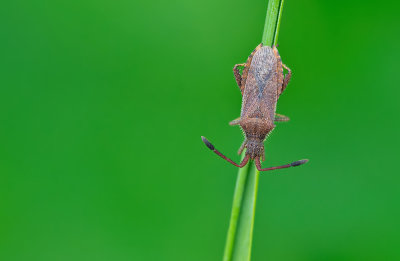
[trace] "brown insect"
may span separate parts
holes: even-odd
[[[242,94],[242,102],[241,117],[230,122],[230,125],[240,125],[245,134],[245,139],[238,152],[239,155],[246,147],[245,157],[239,165],[217,150],[203,135],[202,139],[206,146],[227,161],[240,168],[246,165],[250,159],[255,160],[256,167],[260,171],[266,171],[297,166],[307,163],[308,159],[296,161],[285,165],[275,167],[263,168],[261,166],[260,157],[264,162],[265,158],[264,141],[269,133],[273,130],[275,126],[274,121],[289,121],[288,117],[281,115],[275,113],[278,99],[281,94],[286,88],[291,77],[291,71],[287,66],[282,63],[280,56],[276,47],[264,46],[260,43],[248,58],[246,63],[240,64],[236,64],[233,69],[235,78]],[[289,72],[284,76],[282,66]],[[243,71],[240,75],[239,67],[243,67]]]

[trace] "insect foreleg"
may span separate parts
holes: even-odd
[[[261,153],[261,160],[264,161],[265,161],[265,148],[263,145]]]
[[[239,156],[243,151],[247,143],[247,139],[246,138],[240,147],[238,151]]]

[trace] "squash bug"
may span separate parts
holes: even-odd
[[[260,44],[255,49],[248,58],[246,63],[240,64],[236,64],[233,69],[235,78],[242,94],[242,100],[241,117],[230,122],[230,125],[239,125],[245,134],[245,139],[238,152],[239,155],[246,148],[245,156],[240,165],[228,158],[216,149],[203,135],[202,139],[208,148],[221,157],[235,166],[241,168],[247,164],[250,159],[255,161],[255,165],[259,171],[265,171],[298,166],[308,162],[307,158],[284,165],[275,167],[262,168],[260,157],[264,162],[265,156],[264,141],[269,133],[275,128],[274,121],[289,121],[288,117],[282,115],[276,114],[276,105],[279,97],[287,86],[290,80],[292,72],[286,65],[282,63],[279,53],[276,47],[264,46]],[[287,74],[283,75],[283,67],[287,70]],[[243,67],[242,75],[238,67]]]

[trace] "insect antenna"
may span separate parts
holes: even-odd
[[[293,167],[299,166],[308,162],[308,159],[299,160],[285,165],[274,167],[264,168],[264,170],[261,166],[260,158],[258,156],[255,160],[256,168],[257,166],[258,171],[268,171],[278,169]]]
[[[211,150],[219,156],[227,161],[233,165],[237,167],[241,168],[246,165],[249,160],[250,156],[251,155],[246,155],[245,157],[240,164],[235,163],[234,161],[228,158],[216,149],[205,137],[201,136],[202,140],[209,149]]]

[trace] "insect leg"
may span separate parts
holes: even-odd
[[[236,119],[230,122],[229,121],[229,125],[234,126],[235,125],[239,125],[241,120],[240,116],[239,118]]]
[[[275,117],[274,121],[281,122],[285,122],[290,120],[290,118],[284,115],[279,114],[275,113]]]
[[[280,166],[274,167],[264,168],[264,170],[261,166],[260,158],[258,156],[255,160],[256,166],[258,171],[268,171],[278,169],[293,167],[299,166],[308,162],[308,159],[305,159],[293,162],[292,163]]]
[[[265,148],[263,145],[261,153],[261,160],[264,161],[265,161]]]
[[[234,74],[235,78],[236,81],[241,91],[242,92],[243,92],[242,87],[242,77],[241,75],[238,67],[245,67],[246,65],[246,63],[241,63],[243,64],[236,64],[233,69]]]
[[[250,67],[254,55],[263,45],[261,42],[252,52],[247,59],[246,63],[245,64],[244,68],[242,72],[242,75],[241,86],[240,86],[242,94],[243,94],[246,85],[246,81],[247,77]]]
[[[291,78],[292,74],[292,72],[289,67],[288,67],[284,64],[281,65],[288,71],[287,75],[286,73],[284,79],[281,90],[279,91],[281,92],[277,94],[280,95],[286,88]]]
[[[219,156],[227,161],[233,165],[237,167],[241,168],[246,165],[250,158],[250,155],[246,155],[245,157],[240,164],[235,163],[235,162],[228,158],[216,149],[215,148],[206,138],[202,136],[202,140],[208,148],[218,155]]]
[[[277,83],[278,85],[277,92],[278,98],[282,91],[282,88],[284,80],[283,69],[282,65],[282,61],[280,55],[278,51],[277,46],[273,46],[273,51],[275,56],[277,60],[277,65],[276,69],[277,75]]]
[[[239,156],[243,151],[247,143],[247,139],[246,138],[240,147],[238,151]]]
[[[247,63],[237,64],[235,65],[233,69],[234,75],[237,83],[240,89],[242,94],[243,94],[245,86],[247,76],[252,59],[254,54],[262,47],[262,43],[258,45],[249,56],[246,62]],[[243,69],[242,74],[240,74],[238,67],[243,67]]]

